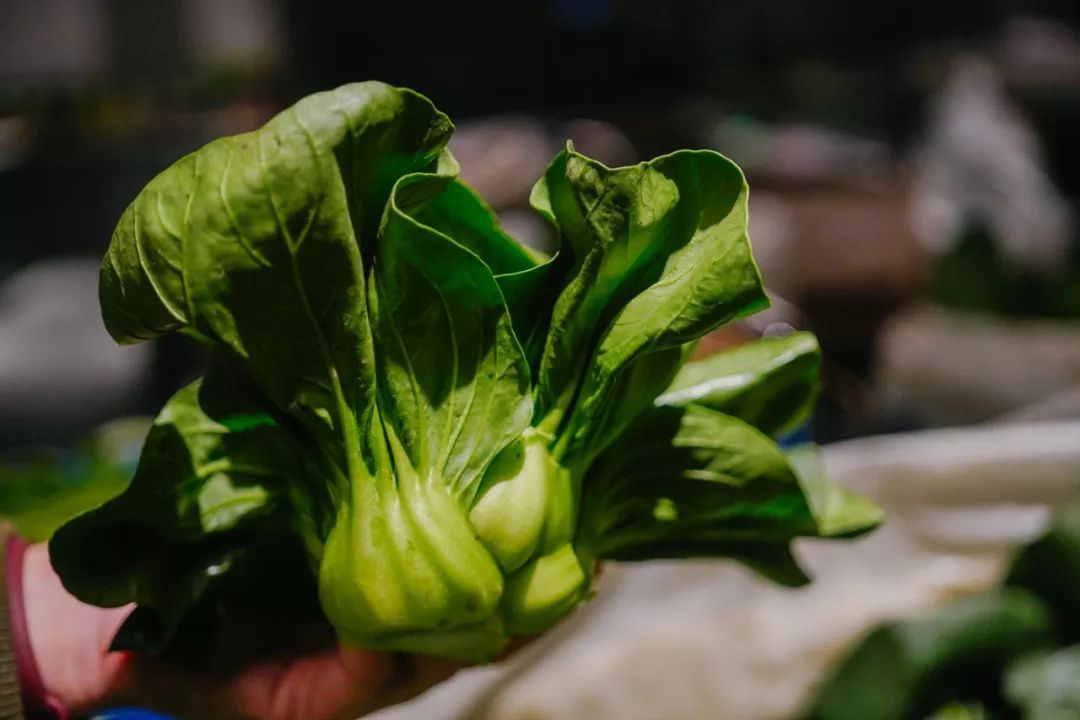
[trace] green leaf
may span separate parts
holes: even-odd
[[[739,543],[704,545],[691,555],[685,554],[670,557],[728,557],[746,566],[766,579],[785,587],[796,588],[808,584],[810,580],[793,556],[789,545],[781,542],[765,542],[761,543]]]
[[[817,400],[821,359],[820,348],[812,333],[798,332],[782,337],[759,339],[684,365],[669,387],[656,400],[656,404],[678,406],[695,403],[739,418],[776,438],[795,429],[809,418]]]
[[[823,537],[852,537],[876,528],[885,518],[884,511],[867,498],[847,490],[831,481],[826,474],[819,448],[813,444],[804,444],[789,450],[788,457],[811,508],[819,535]]]
[[[746,183],[740,170],[726,158],[710,151],[682,151],[631,167],[610,169],[567,148],[551,165],[533,192],[533,206],[556,224],[572,262],[567,281],[555,303],[536,388],[538,423],[547,433],[565,435],[559,455],[600,450],[599,443],[592,442],[593,422],[613,400],[621,374],[639,355],[684,345],[729,320],[762,309],[767,302],[746,234]]]
[[[1010,662],[1045,645],[1051,638],[1051,617],[1036,597],[1017,589],[967,598],[953,603],[929,617],[885,625],[875,630],[836,668],[824,686],[809,716],[815,720],[914,720],[922,718],[946,702],[994,695],[1002,668]]]
[[[590,455],[596,454],[613,441],[644,411],[652,406],[657,395],[670,384],[687,356],[686,346],[676,347],[641,354],[627,365],[623,371],[617,373],[609,402],[602,406],[590,422]]]
[[[285,479],[301,473],[295,446],[270,417],[249,406],[234,407],[228,412],[209,414],[200,397],[201,380],[181,390],[169,401],[151,427],[134,477],[124,493],[61,527],[49,542],[51,559],[66,588],[82,601],[110,608],[134,602],[153,613],[157,629],[154,639],[145,641],[156,646],[166,642],[179,621],[219,577],[260,544],[291,536]],[[214,393],[212,403],[223,404],[228,394]],[[278,567],[281,578],[289,577],[289,568]],[[308,570],[295,568],[301,575]]]
[[[523,433],[532,415],[529,370],[511,326],[511,319],[492,269],[459,241],[461,223],[437,228],[421,223],[416,208],[440,189],[459,187],[438,176],[415,174],[399,181],[390,203],[376,256],[373,288],[369,298],[377,342],[377,358],[380,383],[379,405],[385,428],[401,442],[412,466],[422,474],[436,473],[470,504],[477,490],[479,477],[498,452]],[[453,239],[445,232],[460,231]]]
[[[1049,653],[1037,653],[1019,660],[1007,670],[1004,684],[1006,697],[1015,705],[1023,709],[1023,717],[1029,720],[1063,720],[1080,717],[1080,647],[1075,645]]]
[[[357,463],[374,408],[374,369],[371,332],[367,319],[361,251],[370,252],[393,182],[406,173],[436,167],[452,126],[423,96],[377,83],[358,83],[305,98],[256,131],[216,140],[154,178],[122,216],[103,264],[100,293],[105,324],[117,341],[134,342],[184,328],[231,349],[278,408],[286,408],[316,431],[347,438],[348,462]]]
[[[419,186],[410,187],[410,207],[404,210],[419,223],[438,230],[473,252],[489,267],[497,282],[509,309],[515,334],[519,339],[532,366],[537,366],[550,314],[550,301],[557,286],[555,279],[557,265],[553,260],[517,242],[503,231],[495,214],[473,190],[460,180],[445,176],[438,178],[429,178]]]
[[[437,193],[416,217],[418,221],[447,235],[479,256],[490,267],[502,292],[511,315],[514,332],[521,344],[532,367],[538,367],[550,314],[550,302],[558,288],[557,275],[560,263],[517,242],[503,231],[494,213],[474,191],[458,179],[447,179],[444,190]]]
[[[270,657],[294,657],[327,650],[335,646],[334,632],[321,613],[314,576],[308,568],[305,551],[295,537],[280,534],[254,537],[243,546],[234,548],[218,566],[218,572],[176,622],[147,606],[139,606],[128,616],[115,635],[110,649],[153,655],[162,665],[182,670],[190,676],[216,679],[236,673]]]
[[[740,563],[764,578],[783,587],[795,588],[807,585],[811,580],[795,559],[787,542],[770,540],[758,541],[741,539],[733,540],[702,538],[682,538],[675,534],[670,538],[664,538],[644,544],[628,544],[606,552],[604,558],[621,561],[641,561],[659,559],[724,558]]]
[[[494,212],[473,189],[460,179],[438,172],[434,178],[430,178],[419,187],[412,187],[409,214],[418,222],[429,227],[436,228],[476,254],[490,269],[497,278],[534,268],[548,259],[540,253],[519,243],[503,231]]]
[[[131,478],[141,445],[149,426],[149,420],[131,418],[112,422],[96,430],[72,452],[38,450],[18,458],[0,459],[0,485],[3,489],[0,517],[9,520],[18,534],[30,542],[47,541],[60,526],[73,517],[106,501],[123,491]]]
[[[730,554],[734,551],[771,558],[786,554],[787,543],[795,537],[817,535],[815,520],[795,474],[783,452],[770,439],[742,421],[702,407],[690,406],[685,408],[661,407],[647,412],[595,462],[583,490],[582,541],[597,557],[632,558]],[[783,553],[761,547],[764,543],[780,543]]]

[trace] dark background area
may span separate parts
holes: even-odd
[[[903,225],[909,160],[926,127],[926,104],[944,81],[957,53],[980,53],[998,66],[1011,98],[1040,140],[1050,179],[1074,208],[1080,192],[1076,129],[1080,114],[1080,71],[1010,61],[1010,39],[1032,18],[1073,40],[1080,21],[1080,3],[1065,0],[917,2],[706,0],[560,0],[505,2],[304,2],[297,0],[42,0],[4,0],[0,5],[0,284],[37,264],[69,256],[97,261],[124,206],[156,171],[216,136],[251,129],[304,94],[354,80],[377,79],[422,90],[463,127],[495,117],[524,118],[551,137],[566,135],[574,120],[600,121],[644,159],[679,147],[718,146],[746,168],[755,192],[787,202],[795,227],[819,238],[802,239],[798,264],[809,268],[785,295],[798,308],[799,323],[819,332],[830,360],[829,393],[814,432],[823,440],[920,424],[920,417],[876,412],[871,389],[877,333],[888,316],[925,294],[927,270]],[[199,353],[176,340],[151,349],[147,371],[97,403],[91,374],[84,402],[65,402],[55,375],[72,375],[57,358],[78,362],[81,350],[58,331],[35,334],[42,371],[4,377],[4,344],[27,343],[0,320],[0,446],[69,442],[97,422],[119,414],[153,412],[199,364]],[[881,147],[887,156],[868,177],[842,163],[793,172],[781,162],[756,162],[762,151],[754,140],[783,127],[809,128]],[[851,277],[828,274],[857,245],[868,249]],[[71,297],[84,319],[94,316],[92,297]],[[32,406],[49,394],[48,412]],[[741,141],[719,142],[741,128]]]

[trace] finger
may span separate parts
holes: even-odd
[[[355,716],[356,709],[369,704],[381,691],[389,678],[392,664],[390,655],[354,649],[342,649],[315,655],[287,660],[261,663],[245,671],[234,680],[228,691],[230,702],[240,717],[261,720],[334,720],[341,717]]]

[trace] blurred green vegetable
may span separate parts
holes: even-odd
[[[1066,262],[1041,272],[1012,263],[1004,256],[989,227],[983,222],[970,222],[964,229],[954,245],[934,262],[928,281],[928,290],[933,299],[942,305],[966,310],[1010,317],[1047,318],[1074,320],[1080,317],[1080,252],[1073,250]]]
[[[1080,716],[1080,646],[1072,646],[1055,652],[1035,654],[1016,663],[1008,670],[1005,679],[1005,695],[1014,705],[1022,709],[1024,717],[1028,720],[1069,720]]]
[[[927,720],[991,720],[980,704],[964,704],[953,702],[946,705],[930,716]]]
[[[91,434],[73,451],[38,451],[16,457],[0,458],[0,486],[3,490],[3,500],[0,504],[0,516],[10,520],[19,534],[29,541],[47,540],[61,525],[80,513],[95,507],[123,491],[130,481],[150,420],[132,418],[115,421],[103,426]]]
[[[884,625],[873,632],[833,671],[807,717],[817,720],[921,720],[937,707],[935,718],[1022,718],[1029,720],[1069,720],[1080,717],[1080,650],[1076,609],[1080,594],[1080,501],[1060,506],[1047,533],[1018,552],[1002,589],[956,601],[930,616]]]
[[[1027,546],[1016,556],[1005,582],[1008,585],[1029,589],[1043,599],[1054,614],[1059,637],[1065,644],[1080,643],[1080,614],[1076,613],[1080,605],[1080,502],[1070,502],[1057,508],[1054,521],[1044,536]]]
[[[1001,667],[1033,650],[1048,645],[1052,636],[1052,618],[1037,598],[1017,588],[970,598],[953,603],[930,617],[889,624],[877,629],[846,658],[822,690],[809,717],[819,720],[898,720],[902,718],[923,718],[950,699],[996,699],[1000,686],[997,679]]]

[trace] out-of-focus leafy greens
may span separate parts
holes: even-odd
[[[1005,678],[1005,694],[1009,701],[1023,712],[1023,717],[1029,720],[1063,720],[1080,717],[1080,646],[1074,645],[1053,652],[1036,653],[1017,662],[1008,669]]]
[[[148,419],[131,418],[112,422],[102,426],[82,441],[74,451],[41,450],[12,457],[0,457],[0,486],[3,490],[3,501],[0,505],[0,516],[9,520],[20,535],[31,542],[49,539],[56,529],[76,515],[95,507],[123,491],[130,480],[139,457],[139,452],[150,424]]]
[[[921,720],[940,707],[934,718],[978,718],[1042,720],[1063,720],[1080,717],[1080,625],[1075,614],[1080,593],[1080,501],[1059,507],[1048,533],[1017,553],[1002,589],[956,601],[931,616],[884,625],[873,632],[838,666],[823,687],[807,717],[816,720]]]
[[[932,714],[927,720],[988,720],[989,718],[982,706],[978,704],[966,704],[951,702]]]
[[[974,222],[967,225],[953,247],[935,261],[929,278],[928,289],[934,300],[942,305],[963,310],[1012,317],[1051,318],[1069,320],[1080,318],[1080,251],[1074,250],[1064,263],[1042,272],[1032,270],[1008,261],[999,247],[986,223]]]
[[[734,163],[711,151],[681,151],[630,167],[608,168],[566,147],[533,189],[532,204],[556,229],[563,245],[555,257],[540,257],[504,234],[491,210],[456,177],[457,165],[445,147],[453,125],[426,97],[371,81],[307,97],[254,132],[223,138],[182,159],[152,180],[123,214],[103,263],[100,296],[105,325],[116,340],[129,344],[179,331],[214,348],[215,364],[206,377],[176,394],[154,423],[128,491],[61,528],[51,542],[52,561],[69,589],[84,600],[108,606],[137,601],[140,610],[118,635],[119,645],[150,650],[166,646],[211,594],[245,607],[244,588],[229,579],[249,567],[265,568],[284,586],[297,574],[316,579],[320,608],[345,644],[468,658],[492,657],[512,634],[540,632],[587,596],[597,559],[701,555],[733,557],[787,583],[805,580],[787,549],[793,537],[864,532],[880,519],[875,509],[798,470],[770,437],[804,420],[816,394],[818,349],[810,335],[767,341],[681,369],[690,343],[716,327],[767,305],[746,232],[747,183]],[[305,562],[267,563],[292,542]]]
[[[887,625],[876,630],[848,656],[822,691],[810,717],[821,720],[889,720],[925,718],[950,698],[966,700],[987,698],[996,702],[1000,696],[999,669],[1034,649],[1048,644],[1052,635],[1052,618],[1038,599],[1022,590],[1013,589],[959,601],[931,616]]]

